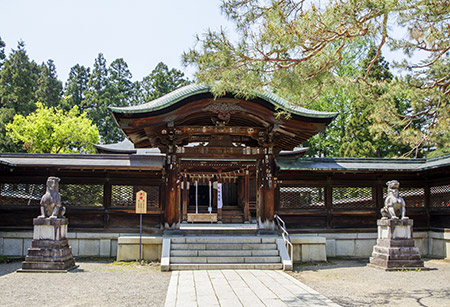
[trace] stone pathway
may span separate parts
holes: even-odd
[[[282,271],[260,270],[200,270],[196,271],[173,271],[171,277],[166,299],[165,307],[188,306],[210,307],[217,306],[268,306],[272,307],[281,306],[339,306],[317,292]]]

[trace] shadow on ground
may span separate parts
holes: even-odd
[[[346,258],[328,258],[327,262],[300,263],[295,263],[293,272],[314,271],[339,268],[346,267],[346,268],[353,267],[365,267],[369,264],[368,258],[359,258],[355,259],[355,258],[350,259]]]
[[[20,260],[10,260],[12,261],[7,261],[0,263],[0,277],[8,274],[16,272],[20,267],[21,269],[22,261]]]
[[[359,306],[404,306],[407,304],[410,306],[436,306],[436,303],[432,304],[429,304],[428,300],[432,300],[433,302],[440,301],[444,304],[450,298],[450,289],[435,290],[427,289],[421,289],[423,290],[409,291],[395,290],[372,293],[365,298],[358,301],[353,298],[351,299],[340,297],[328,297],[336,303],[342,306],[356,307]],[[409,301],[405,303],[405,297]]]

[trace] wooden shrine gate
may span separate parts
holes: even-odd
[[[250,181],[255,182],[255,218],[262,228],[272,228],[275,203],[274,157],[284,150],[290,151],[320,131],[334,118],[337,114],[303,109],[292,104],[270,93],[256,93],[252,99],[237,98],[232,92],[220,97],[213,96],[211,85],[201,84],[191,84],[153,101],[138,106],[118,108],[111,108],[113,115],[124,133],[137,148],[158,148],[166,157],[164,177],[164,210],[165,228],[177,228],[180,222],[187,220],[193,203],[196,203],[197,213],[199,205],[199,192],[208,194],[207,207],[216,208],[220,198],[215,195],[214,185],[225,184],[227,179],[236,183],[235,201],[233,205],[242,206],[243,221],[251,222],[250,193]],[[289,118],[278,118],[275,114],[280,107],[291,115]],[[225,218],[226,203],[223,208],[217,209],[217,220]],[[192,184],[196,185],[196,195],[192,191]]]
[[[263,223],[271,220],[274,214],[275,200],[274,161],[272,154],[263,154],[269,150],[260,148],[248,150],[244,147],[240,148],[240,159],[237,152],[233,158],[195,158],[191,156],[193,148],[188,147],[178,154],[168,156],[166,168],[165,191],[166,199],[165,217],[166,221],[172,221],[172,225],[180,222],[191,221],[234,223],[255,222]],[[205,157],[210,157],[210,150],[217,154],[219,148],[200,147]],[[224,151],[231,150],[225,146]]]

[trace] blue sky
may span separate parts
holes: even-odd
[[[229,31],[233,31],[233,26],[220,12],[220,1],[215,0],[67,0],[0,0],[0,36],[6,44],[6,52],[16,49],[18,40],[22,39],[25,43],[29,57],[39,63],[53,58],[56,65],[59,79],[65,82],[70,68],[76,64],[92,67],[94,60],[101,51],[109,63],[118,58],[123,58],[128,64],[134,80],[139,80],[150,73],[159,61],[166,63],[169,67],[183,70],[189,78],[193,73],[193,68],[183,69],[181,62],[181,54],[195,44],[195,35],[203,33],[209,28],[217,30],[222,26]]]

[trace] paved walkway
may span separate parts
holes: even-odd
[[[207,307],[220,306],[268,306],[272,307],[281,306],[339,306],[320,294],[289,275],[281,271],[261,270],[201,270],[197,271],[173,271],[171,277],[166,299],[165,307],[188,306],[203,306]]]

